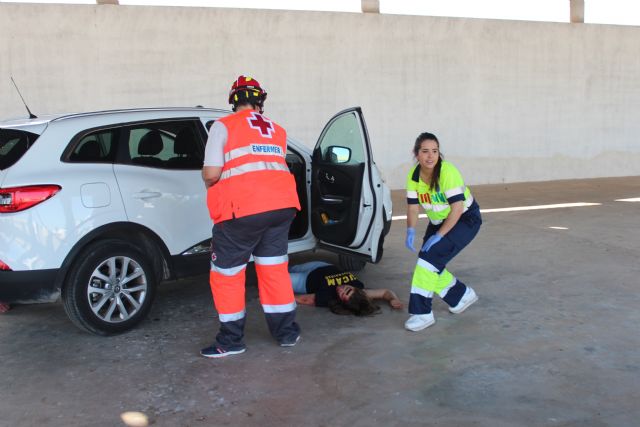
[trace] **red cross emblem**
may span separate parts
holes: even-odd
[[[249,116],[247,119],[250,127],[259,131],[263,137],[271,138],[273,133],[275,132],[275,128],[270,120],[265,118],[261,115],[252,111],[250,118]]]

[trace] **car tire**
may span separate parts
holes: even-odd
[[[339,264],[340,268],[347,271],[356,272],[360,271],[364,269],[366,265],[366,261],[364,261],[356,257],[351,256],[343,254],[339,254]]]
[[[97,335],[109,335],[121,333],[131,329],[146,317],[155,297],[157,285],[155,272],[152,263],[144,253],[134,245],[117,239],[105,239],[93,243],[81,251],[82,255],[72,265],[62,290],[62,297],[66,313],[75,325]]]

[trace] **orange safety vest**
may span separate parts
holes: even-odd
[[[293,207],[300,210],[295,180],[286,163],[286,130],[257,112],[249,109],[225,117],[219,120],[226,126],[228,138],[224,148],[224,157],[225,161],[219,181],[207,190],[207,203],[212,220],[216,223],[231,219],[274,210]]]

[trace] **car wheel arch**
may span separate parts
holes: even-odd
[[[77,258],[85,248],[97,241],[107,239],[118,239],[129,242],[137,238],[140,242],[139,249],[147,253],[158,255],[151,257],[158,280],[165,280],[171,278],[172,272],[169,264],[170,254],[168,249],[160,237],[154,232],[148,228],[141,225],[128,222],[118,222],[109,224],[96,228],[81,238],[68,253],[61,266],[56,285],[56,289],[62,289],[70,269]]]

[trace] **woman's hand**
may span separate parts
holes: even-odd
[[[403,304],[394,292],[390,290],[385,290],[384,297],[384,298],[389,304],[393,309],[401,309],[403,308]]]
[[[404,305],[403,304],[399,299],[395,298],[389,301],[389,305],[394,309],[402,309]]]
[[[390,290],[386,289],[364,289],[365,294],[372,299],[381,299],[387,301],[393,309],[399,309],[403,308],[403,304],[394,292]]]
[[[439,242],[442,238],[441,234],[436,233],[427,239],[427,240],[424,244],[421,249],[421,252],[426,252],[433,246]]]
[[[315,305],[315,294],[303,294],[299,295],[294,295],[295,300],[298,304],[305,305]]]
[[[415,232],[415,228],[411,227],[407,228],[405,243],[405,246],[411,251],[415,253],[416,249],[414,248]]]

